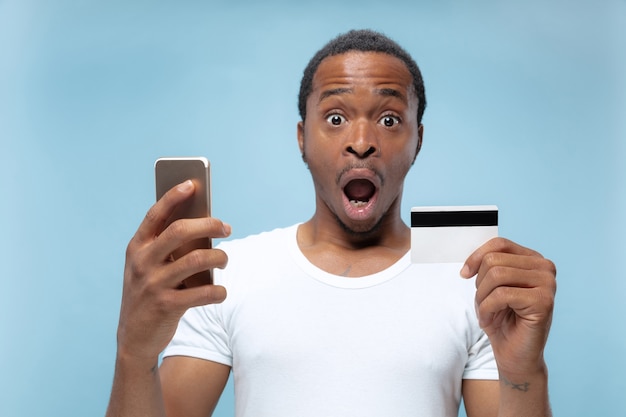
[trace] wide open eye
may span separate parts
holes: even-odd
[[[334,126],[338,126],[345,122],[346,120],[344,117],[338,114],[331,114],[326,118],[327,122],[328,122]]]
[[[400,123],[400,119],[398,117],[390,115],[387,115],[382,117],[379,121],[379,123],[380,123],[386,127],[393,127],[398,124]]]

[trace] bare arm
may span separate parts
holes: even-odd
[[[116,362],[113,386],[110,400],[106,415],[108,417],[136,416],[165,417],[166,415],[163,403],[157,363],[149,361],[142,363],[118,351]]]
[[[207,417],[212,415],[227,382],[231,367],[218,363],[190,357],[177,356],[165,358],[159,370],[156,364],[140,363],[134,358],[126,358],[118,353],[113,390],[107,416],[145,416],[174,417],[178,416],[193,417]]]
[[[462,387],[462,392],[466,413],[468,417],[497,417],[499,404],[499,382],[496,380],[486,380],[464,379]]]
[[[494,380],[464,380],[462,389],[466,413],[468,417],[522,416],[526,415],[533,416],[551,416],[548,400],[547,379],[540,374],[538,379],[526,378],[526,383],[515,385],[509,382]],[[523,410],[524,415],[511,410]],[[533,389],[529,390],[532,385]]]
[[[164,358],[160,371],[165,408],[168,416],[173,417],[181,416],[190,417],[207,417],[211,415],[215,408],[227,382],[231,367],[221,364],[201,359],[179,356]]]
[[[478,403],[493,404],[486,396],[496,392],[498,417],[548,417],[552,415],[549,404],[547,367],[543,355],[551,324],[556,288],[556,269],[553,263],[534,251],[502,238],[496,238],[485,244],[469,257],[462,272],[463,277],[476,276],[476,301],[479,324],[489,337],[497,364],[500,378],[497,391],[492,387],[483,391],[476,389],[476,385],[481,385],[479,381],[464,381],[464,396],[470,408],[479,407]],[[494,415],[471,411],[473,416]],[[487,387],[488,381],[483,381],[482,388]]]
[[[161,386],[161,378],[158,366],[158,356],[172,338],[182,315],[189,308],[223,301],[227,294],[223,287],[210,285],[191,288],[180,288],[184,279],[198,272],[215,267],[224,267],[227,262],[226,254],[219,250],[196,250],[172,262],[169,256],[175,249],[190,240],[202,237],[226,237],[231,229],[217,219],[207,218],[178,220],[163,230],[164,224],[176,206],[194,193],[193,184],[189,181],[172,189],[150,209],[127,248],[122,301],[117,338],[117,353],[114,379],[107,417],[161,417],[166,415]]]

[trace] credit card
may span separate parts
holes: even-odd
[[[411,262],[416,263],[463,263],[471,253],[489,240],[498,236],[498,208],[494,205],[486,205],[482,206],[435,206],[415,207],[411,208]]]

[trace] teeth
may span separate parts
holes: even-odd
[[[368,203],[365,201],[350,200],[350,203],[355,206],[358,207],[362,207],[366,205]]]

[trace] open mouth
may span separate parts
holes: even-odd
[[[344,192],[349,201],[353,206],[357,207],[364,207],[370,200],[374,195],[376,191],[374,184],[370,181],[366,179],[355,179],[348,182],[344,188]]]

